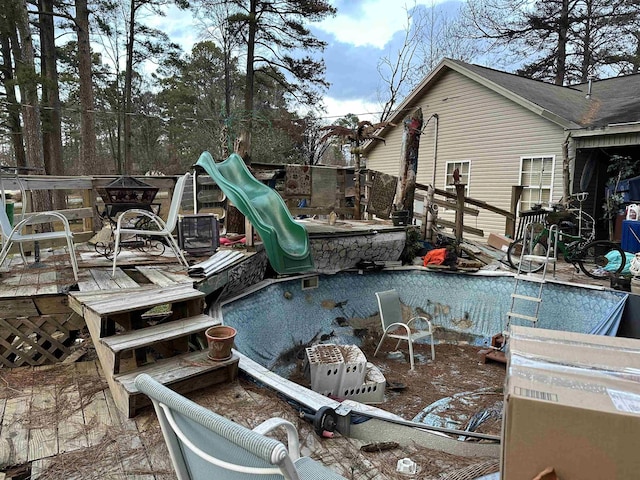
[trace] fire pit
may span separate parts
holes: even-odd
[[[147,205],[152,203],[159,189],[133,177],[127,176],[121,176],[103,188],[105,195],[103,197],[105,204],[140,204]]]
[[[105,206],[105,213],[100,215],[114,221],[118,214],[127,210],[137,208],[139,209],[152,210],[152,203],[159,189],[133,177],[127,176],[121,176],[104,187],[97,190],[104,202]]]

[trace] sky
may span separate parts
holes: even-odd
[[[393,57],[403,39],[407,20],[406,8],[414,7],[414,0],[329,0],[337,10],[337,15],[310,25],[312,31],[317,38],[326,41],[328,45],[323,54],[326,67],[326,79],[331,85],[324,97],[324,104],[327,111],[323,115],[329,123],[350,113],[356,114],[361,120],[378,121],[381,104],[378,99],[382,86],[377,67],[379,60],[385,56]],[[179,11],[173,6],[165,17],[159,17],[146,21],[149,25],[162,30],[186,52],[190,52],[192,44],[199,40],[199,30],[189,13]],[[415,0],[416,5],[430,6],[442,3],[443,0]]]

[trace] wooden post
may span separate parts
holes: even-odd
[[[510,210],[512,214],[513,212],[514,218],[512,219],[508,217],[506,219],[505,231],[505,235],[511,238],[515,238],[516,219],[517,208],[524,186],[516,185],[512,187]]]
[[[438,207],[434,200],[435,189],[430,184],[427,189],[427,194],[424,200],[424,218],[421,227],[421,238],[424,240],[433,241],[434,228],[437,223],[438,211]]]
[[[403,122],[403,138],[399,178],[395,201],[396,210],[407,210],[409,213],[409,220],[413,219],[413,208],[418,162],[419,141],[423,125],[423,114],[421,108],[417,108],[414,112],[406,117]]]
[[[465,195],[464,196],[465,189],[465,184],[455,184],[457,199],[456,213],[455,220],[455,235],[458,246],[462,243],[463,226],[464,211]]]
[[[355,147],[352,148],[352,152],[354,153],[355,163],[355,177],[354,192],[355,196],[354,201],[354,220],[361,220],[361,204],[360,191],[361,187],[360,182],[361,158],[360,147],[357,138],[355,142]]]

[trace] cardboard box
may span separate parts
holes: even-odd
[[[509,247],[513,241],[513,239],[507,237],[499,234],[490,233],[487,242],[488,245],[493,247],[506,253]]]
[[[560,479],[607,480],[638,478],[640,470],[640,456],[637,452],[637,445],[640,434],[640,340],[606,337],[513,326],[510,331],[507,353],[508,360],[502,435],[501,478],[507,480],[531,480],[547,467],[553,467]]]

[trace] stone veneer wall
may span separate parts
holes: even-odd
[[[320,273],[335,273],[339,271],[355,267],[359,261],[371,261],[378,262],[399,260],[401,254],[404,248],[406,240],[406,231],[390,231],[388,232],[375,232],[349,236],[331,235],[319,237],[311,237],[310,244],[315,270]]]

